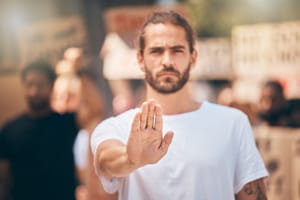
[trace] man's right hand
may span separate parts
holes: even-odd
[[[135,168],[138,168],[147,164],[153,164],[157,162],[166,154],[173,137],[173,132],[171,131],[167,132],[163,138],[162,131],[162,111],[160,105],[156,104],[152,99],[143,103],[141,108],[141,112],[137,113],[134,118],[132,125],[131,132],[128,141],[127,145],[127,149],[128,159]]]
[[[120,140],[110,139],[105,141],[97,148],[94,161],[97,174],[107,178],[116,177],[122,177],[126,176],[133,171],[142,166],[155,163],[161,159],[166,154],[173,137],[173,132],[167,132],[163,138],[162,131],[162,112],[160,106],[153,101],[148,101],[142,104],[141,112],[137,113],[133,121],[130,135],[126,146]]]

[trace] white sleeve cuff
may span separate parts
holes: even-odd
[[[119,187],[121,183],[122,178],[113,178],[107,179],[109,178],[100,177],[100,180],[102,184],[104,190],[109,193],[115,193],[117,192]]]

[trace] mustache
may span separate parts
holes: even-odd
[[[162,70],[157,73],[158,77],[159,76],[167,72],[170,72],[176,74],[178,77],[180,74],[181,73],[172,67],[173,66],[170,66],[166,67]]]

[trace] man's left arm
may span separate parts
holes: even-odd
[[[264,181],[264,178],[259,178],[261,179],[258,179],[248,183],[235,195],[235,199],[238,200],[267,200],[266,189]]]

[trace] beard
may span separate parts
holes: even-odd
[[[44,109],[49,107],[50,105],[50,103],[48,99],[40,99],[28,98],[27,101],[27,103],[30,109],[34,111],[39,111],[44,110]]]
[[[146,66],[145,68],[145,79],[148,84],[156,91],[163,94],[169,94],[174,93],[178,91],[188,82],[191,65],[190,63],[187,68],[182,74],[178,71],[173,68],[172,66],[166,67],[162,70],[158,72],[154,77],[151,72],[151,70],[150,72]],[[161,74],[166,73],[173,73],[175,77],[168,77],[170,76],[165,77]]]

